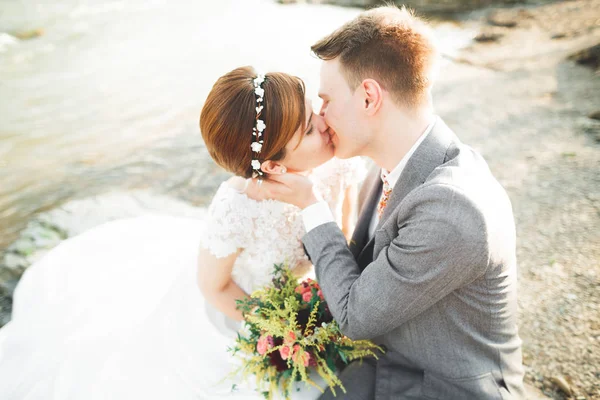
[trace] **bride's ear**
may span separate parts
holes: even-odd
[[[267,174],[272,175],[280,175],[286,173],[287,171],[286,167],[280,163],[275,161],[269,160],[265,160],[261,165],[261,170]]]

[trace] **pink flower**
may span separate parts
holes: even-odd
[[[264,355],[267,351],[273,347],[273,338],[270,336],[261,336],[258,341],[257,344],[257,351],[260,355]]]
[[[305,367],[308,367],[310,359],[310,354],[307,352],[303,352],[303,354],[299,356],[299,352],[301,349],[300,345],[296,344],[293,348],[294,352],[292,356],[292,360],[297,363],[301,362]]]
[[[263,340],[262,338],[258,340],[256,347],[257,351],[260,355],[264,355],[267,351],[267,345],[266,340]]]
[[[287,346],[284,346],[279,349],[280,356],[281,355],[282,360],[287,360],[290,356],[291,349]]]
[[[296,335],[293,331],[289,331],[285,337],[284,338],[284,344],[288,346],[291,346],[296,340]]]
[[[324,300],[324,297],[321,290],[319,290],[318,289],[317,294],[321,300]]]
[[[293,351],[292,360],[297,363],[298,353],[301,348],[300,345],[297,344],[293,346]]]
[[[312,291],[307,291],[303,293],[302,296],[303,301],[307,302],[307,303],[311,301],[312,297]]]

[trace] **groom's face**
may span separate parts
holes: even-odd
[[[335,155],[339,158],[347,158],[362,155],[369,141],[370,135],[362,115],[363,99],[354,91],[350,87],[341,71],[339,60],[335,59],[322,62],[319,95],[323,101],[320,113],[325,119],[335,148]]]

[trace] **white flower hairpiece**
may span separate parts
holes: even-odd
[[[251,148],[253,152],[258,153],[262,150],[262,144],[259,142],[254,142],[251,144]]]
[[[253,171],[252,178],[262,177],[264,174],[261,169],[261,164],[258,158],[263,146],[263,132],[266,128],[266,125],[262,119],[260,119],[262,113],[264,101],[264,90],[261,85],[265,80],[265,76],[259,73],[253,81],[254,87],[254,92],[256,96],[256,124],[253,130],[253,141],[251,144],[251,149],[254,154],[251,164]]]

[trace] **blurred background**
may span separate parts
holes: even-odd
[[[0,326],[10,320],[12,291],[25,268],[60,241],[107,220],[153,211],[199,216],[220,182],[228,177],[208,156],[199,133],[198,118],[204,100],[217,77],[236,67],[251,64],[265,71],[285,71],[303,78],[318,110],[319,60],[310,55],[310,45],[365,9],[382,2],[353,0],[300,2],[265,0],[186,1],[182,0],[0,0]],[[437,111],[463,140],[481,152],[513,200],[519,238],[521,331],[528,384],[539,389],[539,396],[581,399],[600,398],[600,0],[546,1],[419,0],[404,2],[433,24],[445,61],[433,96]]]

